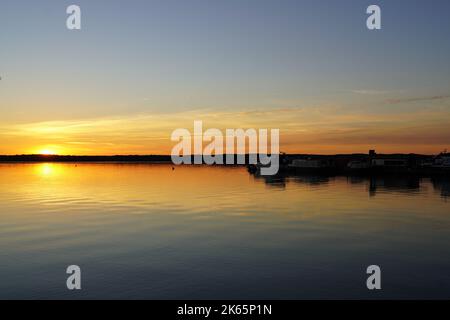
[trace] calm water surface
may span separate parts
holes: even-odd
[[[450,182],[438,179],[388,178],[383,179],[300,177],[262,179],[249,175],[244,168],[202,167],[178,167],[173,171],[171,165],[59,164],[0,164],[0,298],[116,298],[175,299],[220,298],[226,299],[331,298],[450,298]],[[365,287],[367,265],[378,264],[382,269],[382,291],[370,292]],[[74,263],[82,268],[82,291],[75,292],[66,290],[66,267]]]

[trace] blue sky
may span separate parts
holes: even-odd
[[[292,0],[190,0],[72,1],[17,1],[2,1],[0,8],[0,73],[2,77],[0,84],[0,127],[9,127],[19,124],[59,121],[93,121],[98,118],[156,114],[178,114],[200,110],[215,113],[289,109],[345,115],[360,114],[369,117],[390,115],[395,118],[413,112],[422,114],[424,110],[441,111],[444,118],[448,115],[450,88],[450,2],[445,0],[422,1],[412,0],[371,1],[359,0],[296,1]],[[369,31],[366,27],[366,7],[376,3],[382,8],[382,31]],[[82,31],[66,30],[66,7],[71,4],[80,5],[82,12]],[[419,118],[411,122],[417,125]]]

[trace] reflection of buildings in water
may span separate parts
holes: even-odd
[[[316,186],[318,185],[327,184],[330,182],[330,177],[326,176],[314,175],[292,175],[290,180],[300,184],[304,184]]]
[[[255,172],[253,175],[257,180],[263,180],[265,184],[272,187],[281,188],[285,188],[287,181],[291,181],[295,183],[302,184],[313,185],[315,186],[329,183],[330,177],[326,176],[314,175],[305,175],[289,173],[279,173],[273,176],[263,176]]]
[[[363,176],[347,176],[347,182],[351,184],[359,184],[366,183],[367,179],[368,181],[367,177]]]
[[[266,185],[270,187],[285,189],[286,185],[286,175],[282,174],[278,174],[273,176],[265,176],[258,174],[260,173],[257,173],[253,174],[254,178],[258,180],[263,180]]]
[[[421,187],[421,178],[416,176],[373,176],[369,177],[361,176],[347,176],[347,182],[351,184],[359,184],[366,183],[368,187],[369,196],[375,196],[378,192],[382,192],[386,193],[393,192],[409,193],[413,194],[419,192]],[[285,189],[288,181],[303,185],[318,186],[327,184],[334,178],[326,175],[310,175],[304,174],[282,173],[272,176],[262,176],[257,173],[251,174],[255,179],[263,181],[267,186],[275,188]],[[435,190],[439,192],[441,196],[445,198],[450,197],[450,177],[444,177],[442,178],[432,178],[431,181]]]
[[[373,176],[369,178],[369,196],[375,196],[378,191],[393,192],[397,192],[412,193],[417,192],[420,188],[420,177],[396,176]]]
[[[433,187],[435,191],[440,193],[441,197],[446,198],[450,197],[450,178],[446,177],[447,178],[432,178],[431,181],[433,185]]]

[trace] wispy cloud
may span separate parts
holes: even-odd
[[[445,100],[450,98],[450,95],[438,95],[434,96],[425,96],[421,97],[405,98],[388,99],[386,102],[392,104],[408,103],[417,102],[425,102],[432,101]]]
[[[392,93],[392,91],[382,90],[361,89],[360,89],[358,90],[351,90],[352,93],[363,95],[384,95]]]

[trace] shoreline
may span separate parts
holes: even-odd
[[[52,155],[30,154],[23,154],[21,155],[0,155],[0,163],[29,162],[125,162],[146,162],[153,163],[157,162],[164,163],[172,163],[171,155],[94,155],[90,156],[82,155]],[[332,159],[348,161],[353,160],[358,160],[366,158],[368,154],[357,153],[353,154],[338,154],[330,155],[308,154],[283,154],[279,156],[294,159],[299,158],[322,159]],[[397,153],[392,154],[378,154],[377,156],[382,157],[412,159],[430,159],[436,156],[434,155],[415,154],[411,153],[407,154]],[[249,155],[245,154],[245,164],[248,164]],[[236,161],[237,155],[234,155]]]

